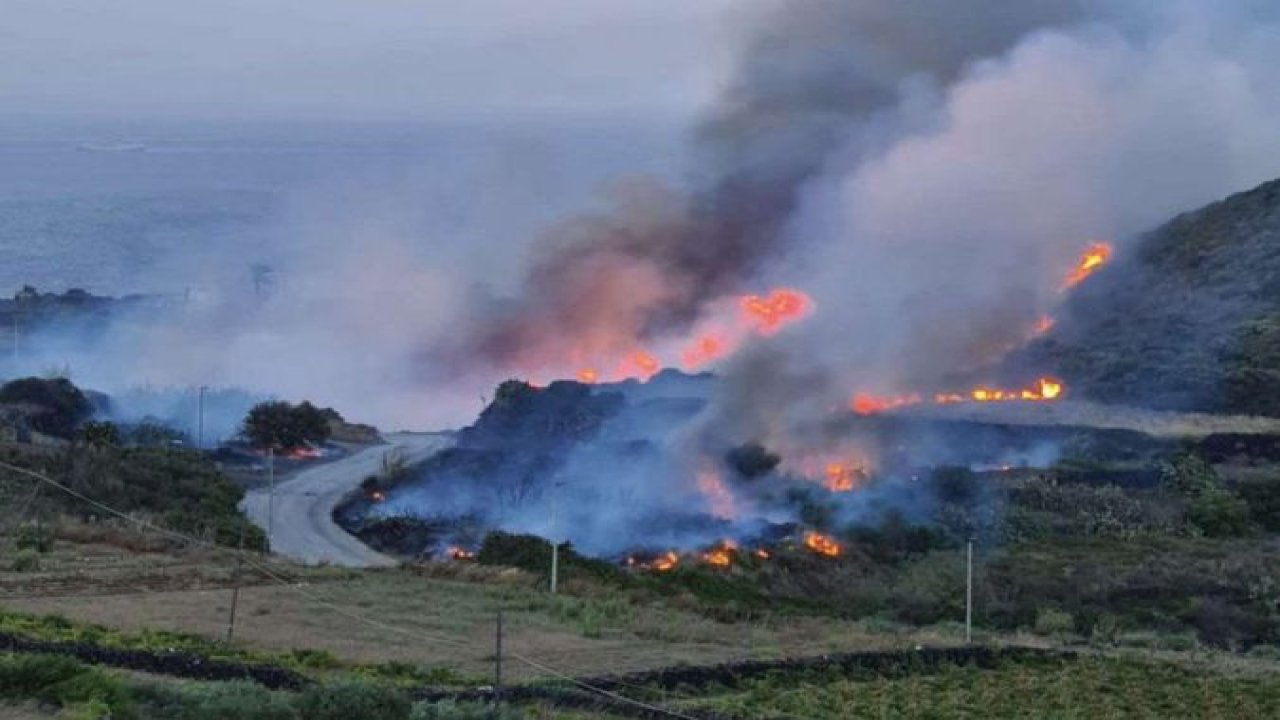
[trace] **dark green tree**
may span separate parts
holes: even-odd
[[[254,406],[249,412],[244,422],[242,434],[254,447],[290,450],[312,443],[321,443],[329,438],[330,427],[324,412],[307,401],[296,406],[284,401],[267,401]]]

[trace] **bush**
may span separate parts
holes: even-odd
[[[26,655],[9,654],[0,656],[0,697],[15,700],[34,699],[60,707],[76,705],[92,708],[105,707],[120,714],[127,714],[132,704],[127,688],[113,676],[99,669],[85,665],[69,657],[53,655]]]
[[[396,689],[363,681],[346,680],[308,688],[298,697],[297,708],[300,715],[307,720],[352,720],[356,718],[366,718],[382,720],[408,720],[411,710],[411,703],[407,695]]]
[[[29,550],[39,553],[45,553],[52,549],[53,543],[53,532],[48,526],[34,523],[27,523],[19,527],[16,533],[15,543],[17,550]]]
[[[1034,631],[1038,634],[1048,636],[1061,636],[1071,633],[1075,628],[1075,620],[1071,614],[1055,608],[1043,608],[1037,612],[1034,627]]]
[[[40,559],[40,555],[34,550],[28,548],[18,551],[15,555],[10,567],[13,572],[34,572],[39,571],[41,566]]]
[[[288,696],[272,692],[247,680],[220,684],[197,685],[182,691],[176,712],[171,720],[298,720],[299,716],[292,706]]]

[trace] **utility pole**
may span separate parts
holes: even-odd
[[[557,594],[558,582],[558,556],[559,552],[558,509],[557,499],[558,493],[558,484],[553,481],[551,504],[551,522],[552,526],[551,535],[552,548],[549,590],[552,595]]]
[[[274,507],[275,485],[274,460],[274,446],[268,447],[268,464],[269,486],[267,527],[268,545],[273,544]]]
[[[204,449],[204,427],[205,395],[208,386],[201,385],[198,390],[198,409],[197,432],[197,450],[200,451]]]
[[[494,702],[493,707],[493,716],[497,716],[501,700],[502,676],[503,634],[503,614],[500,609],[497,614],[495,642],[495,669],[493,698]]]
[[[972,622],[973,600],[973,538],[969,537],[967,541],[966,560],[967,567],[966,578],[966,606],[965,629],[966,644],[972,644]]]
[[[233,639],[240,587],[241,576],[244,548],[245,527],[242,521],[239,528],[238,545],[233,575],[233,591],[230,607],[226,639],[229,645]]]

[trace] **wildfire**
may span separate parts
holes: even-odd
[[[595,369],[587,368],[579,370],[576,374],[576,379],[580,382],[587,384],[596,384],[599,380],[599,374]]]
[[[1109,243],[1099,242],[1090,245],[1081,257],[1077,265],[1066,277],[1061,287],[1062,292],[1068,290],[1078,285],[1109,261],[1113,253],[1113,248]]]
[[[703,561],[711,566],[725,568],[729,567],[732,563],[734,555],[738,547],[734,541],[727,539],[722,541],[719,545],[703,553],[701,557]]]
[[[807,315],[812,309],[812,300],[804,293],[797,290],[783,288],[774,290],[765,296],[749,295],[742,298],[740,302],[744,318],[759,334],[772,335],[786,325]]]
[[[723,337],[714,333],[709,333],[694,340],[681,354],[681,359],[683,367],[688,370],[696,369],[706,365],[724,356],[728,351],[728,343]]]
[[[914,394],[891,397],[879,397],[858,392],[853,398],[852,407],[855,413],[861,415],[869,415],[904,406],[919,404],[922,400],[921,396]]]
[[[837,557],[841,554],[842,549],[838,542],[832,538],[817,532],[810,532],[805,535],[804,543],[807,548],[816,553],[830,557]]]
[[[830,463],[825,467],[826,488],[833,492],[849,492],[854,490],[866,476],[866,472],[863,468],[841,463]]]
[[[662,365],[656,357],[644,350],[637,350],[626,357],[619,365],[617,375],[620,379],[635,378],[642,380],[647,380],[661,370]]]
[[[476,557],[474,552],[468,551],[456,546],[450,546],[445,551],[445,556],[452,560],[461,561],[472,560]]]
[[[655,560],[647,566],[651,569],[661,572],[670,571],[678,565],[679,561],[678,555],[673,551],[669,551]]]
[[[768,560],[771,556],[770,552],[764,548],[760,548],[754,551],[755,557],[761,560]]]
[[[1047,377],[1042,377],[1026,388],[1009,390],[980,386],[965,392],[943,392],[935,394],[932,400],[934,405],[943,405],[976,402],[982,403],[1024,401],[1053,401],[1060,398],[1065,388],[1061,381]],[[855,395],[851,404],[854,412],[860,415],[869,415],[900,407],[921,404],[924,400],[917,395],[890,397],[879,397],[860,393]]]
[[[370,496],[373,501],[377,503],[381,503],[385,501],[386,497],[384,493],[380,491],[373,491]]]
[[[1063,386],[1061,382],[1050,378],[1041,378],[1031,387],[1018,390],[1006,390],[992,389],[979,387],[970,391],[969,395],[972,400],[978,402],[1037,401],[1049,401],[1057,399],[1062,394]]]

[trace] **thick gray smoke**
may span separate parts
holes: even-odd
[[[1075,0],[1038,0],[1009,7],[1004,3],[931,0],[906,7],[899,3],[809,0],[766,4],[753,10],[737,70],[717,109],[696,133],[694,191],[687,197],[652,187],[629,188],[613,213],[575,218],[547,235],[525,283],[522,304],[502,320],[480,330],[479,347],[501,363],[519,369],[570,347],[585,355],[616,355],[666,332],[686,329],[712,300],[749,290],[765,266],[787,252],[784,234],[808,187],[835,158],[848,165],[873,150],[877,140],[896,139],[912,129],[914,89],[944,87],[974,61],[1003,53],[1032,30],[1086,18],[1086,3]]]

